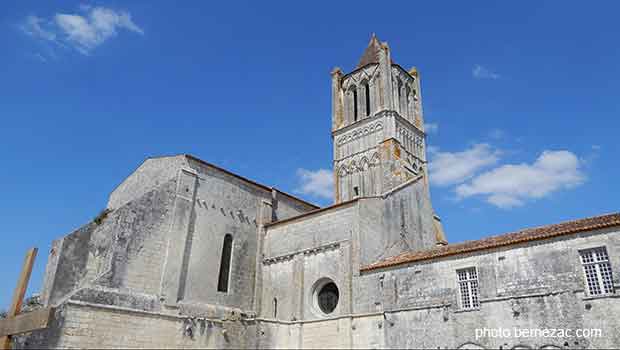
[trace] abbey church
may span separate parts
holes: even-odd
[[[525,349],[620,348],[620,213],[552,224],[460,243],[450,243],[450,232],[445,232],[430,199],[420,73],[414,68],[406,70],[393,60],[389,46],[373,35],[356,68],[348,73],[336,68],[331,72],[334,205],[321,208],[272,187],[258,183],[190,155],[148,158],[111,193],[105,210],[91,222],[51,244],[41,296],[42,305],[55,307],[48,328],[30,333],[21,344],[25,347],[106,348],[411,348]],[[556,330],[544,336],[535,330]]]

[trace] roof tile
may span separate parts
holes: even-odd
[[[379,261],[361,268],[364,271],[394,266],[417,261],[425,260],[493,248],[520,243],[528,241],[539,240],[563,235],[616,226],[620,226],[620,213],[614,213],[605,215],[564,222],[562,223],[526,229],[520,231],[489,237],[483,239],[447,245],[426,250],[405,253]]]

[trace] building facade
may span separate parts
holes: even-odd
[[[332,113],[334,205],[322,209],[288,194],[257,183],[189,155],[149,158],[111,193],[107,207],[95,220],[53,243],[41,295],[43,305],[57,307],[50,328],[30,334],[23,343],[25,347],[342,348],[501,348],[505,349],[620,348],[620,277],[620,214],[610,214],[524,230],[469,242],[449,244],[430,199],[420,81],[417,69],[406,70],[392,61],[389,46],[373,36],[356,69],[346,74],[335,68],[332,73]]]

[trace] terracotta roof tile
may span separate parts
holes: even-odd
[[[418,261],[465,253],[520,243],[528,241],[539,240],[563,235],[616,226],[620,226],[620,213],[614,213],[600,216],[587,218],[550,225],[526,229],[519,231],[472,241],[467,241],[460,243],[452,244],[421,251],[404,253],[396,256],[385,259],[367,266],[362,267],[361,271],[366,271],[375,269],[388,267]]]

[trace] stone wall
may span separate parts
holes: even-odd
[[[71,301],[63,305],[58,311],[51,327],[43,331],[34,332],[23,346],[31,348],[66,348],[71,349],[90,348],[256,348],[256,321],[237,321],[221,319],[192,318],[152,312],[148,312],[119,307]]]
[[[43,303],[60,306],[51,328],[27,338],[28,346],[71,347],[148,347],[227,348],[254,347],[453,348],[472,346],[496,348],[559,346],[564,347],[613,347],[620,344],[620,327],[612,316],[620,314],[617,294],[599,298],[590,298],[584,290],[584,278],[578,250],[606,246],[611,261],[616,289],[620,287],[620,232],[616,227],[410,263],[388,268],[360,271],[360,267],[403,252],[432,248],[437,242],[433,229],[433,214],[426,180],[422,174],[380,196],[358,199],[308,213],[315,208],[288,195],[254,183],[190,157],[174,177],[151,188],[131,179],[127,197],[115,194],[119,206],[53,244],[42,293]],[[476,337],[476,329],[600,328],[604,334],[598,338],[559,339]],[[465,310],[460,306],[456,270],[471,267],[477,269],[480,292],[480,308]],[[338,285],[339,301],[335,310],[327,315],[316,307],[316,290],[325,279]],[[233,236],[233,250],[228,292],[217,291],[224,235]]]
[[[605,246],[611,261],[616,289],[620,288],[620,231],[616,228],[591,231],[517,245],[364,272],[358,278],[352,273],[352,311],[340,311],[329,316],[305,315],[301,320],[289,319],[286,314],[277,320],[271,319],[268,312],[264,312],[259,328],[259,346],[266,348],[289,347],[299,348],[320,346],[352,348],[520,348],[613,348],[620,344],[620,327],[614,316],[620,314],[620,305],[617,294],[600,297],[589,297],[586,291],[583,270],[579,256],[579,250]],[[298,286],[307,286],[309,282],[291,282],[299,262],[294,259],[265,266],[265,284],[296,298]],[[477,267],[480,290],[480,308],[465,310],[460,307],[456,270],[470,267]],[[515,337],[515,329],[600,329],[603,333],[597,337]],[[338,262],[331,259],[328,253],[318,253],[311,259],[304,257],[304,274],[308,263],[319,266],[322,273],[328,273],[329,268]],[[487,336],[476,337],[476,330],[485,329],[509,329],[511,336],[495,338]],[[273,311],[265,304],[264,310]],[[346,297],[339,302],[347,303]]]
[[[313,304],[313,294],[320,280],[328,279],[336,282],[340,293],[340,304],[330,316],[350,314],[354,307],[352,295],[359,292],[351,290],[353,276],[359,275],[359,267],[399,253],[432,247],[436,244],[432,228],[432,210],[423,181],[413,181],[382,197],[362,198],[283,222],[267,226],[266,231],[262,267],[262,280],[261,317],[283,320],[313,320],[325,317]]]
[[[455,348],[467,343],[474,343],[487,348],[511,348],[518,345],[525,345],[535,348],[551,344],[563,347],[566,339],[516,338],[475,338],[475,330],[485,328],[569,328],[575,330],[581,328],[601,328],[604,336],[598,338],[570,339],[570,347],[613,347],[620,344],[620,327],[613,316],[620,314],[620,306],[616,294],[601,298],[590,298],[584,290],[584,275],[579,256],[579,250],[603,246],[607,248],[613,271],[620,271],[620,233],[617,228],[594,231],[486,251],[425,261],[367,273],[354,280],[355,300],[355,313],[374,312],[380,309],[385,310],[387,319],[386,346],[398,348],[409,347]],[[456,269],[476,267],[478,271],[481,304],[480,309],[465,311],[459,305]],[[614,277],[616,288],[620,287],[620,281],[617,272]]]
[[[256,256],[260,222],[287,218],[317,208],[286,194],[260,185],[188,156],[178,156],[147,160],[138,170],[124,181],[110,197],[110,207],[90,223],[54,243],[48,262],[43,291],[43,302],[63,310],[56,325],[50,329],[49,347],[55,342],[60,346],[137,346],[158,346],[233,347],[246,346],[237,334],[253,318]],[[189,342],[184,338],[179,338],[179,319],[203,320],[207,318],[230,325],[226,332],[235,340]],[[228,289],[225,293],[217,290],[223,239],[227,233],[233,236],[231,267]],[[261,218],[261,207],[269,205],[271,218]],[[256,339],[255,328],[248,339]],[[30,340],[41,339],[36,333]]]
[[[162,264],[161,253],[165,244],[165,230],[167,226],[174,188],[176,183],[172,180],[113,211],[104,213],[97,219],[54,243],[50,254],[42,294],[45,305],[55,305],[71,294],[90,285],[98,285],[114,288],[126,288],[142,293],[158,294],[160,288]]]
[[[350,300],[351,250],[350,237],[355,228],[354,224],[357,216],[357,207],[355,202],[346,204],[284,223],[277,223],[266,228],[264,255],[262,267],[262,302],[260,314],[267,318],[286,320],[317,319],[320,314],[310,302],[315,284],[320,278],[329,278],[339,285],[341,300]],[[348,313],[350,309],[349,303],[341,303],[333,314]]]
[[[112,209],[121,207],[127,203],[140,197],[144,194],[177,177],[179,168],[187,165],[186,157],[182,155],[177,156],[148,158],[133,172],[114,189],[109,196],[107,208]]]

